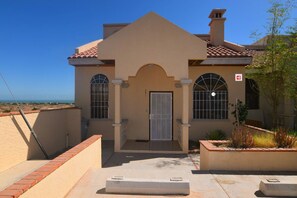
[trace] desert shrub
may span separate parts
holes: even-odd
[[[10,113],[11,111],[11,109],[7,109],[3,110],[3,113]]]
[[[32,111],[39,110],[39,108],[35,107],[34,108],[33,106]]]
[[[210,132],[206,135],[206,139],[211,140],[222,140],[226,139],[226,133],[224,131],[217,129],[218,130],[214,130]]]
[[[295,136],[291,136],[289,135],[287,130],[283,128],[278,128],[277,130],[276,128],[274,135],[274,139],[276,143],[278,148],[292,148],[297,140],[297,138]]]
[[[254,147],[261,148],[272,148],[276,147],[276,142],[275,144],[274,136],[272,134],[268,134],[264,133],[265,134],[257,134],[253,135],[254,145]]]
[[[229,146],[236,148],[250,148],[254,146],[254,143],[252,134],[248,131],[244,129],[240,128],[236,127],[232,133],[230,141],[230,145]]]

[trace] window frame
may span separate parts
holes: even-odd
[[[229,110],[228,106],[229,96],[228,87],[226,82],[223,77],[215,73],[206,73],[199,76],[194,83],[192,93],[193,94],[192,98],[193,102],[192,113],[192,118],[195,120],[224,120],[228,119],[229,115]]]
[[[100,73],[93,76],[90,81],[90,118],[93,119],[108,119],[109,117],[109,80],[107,76],[103,74]]]

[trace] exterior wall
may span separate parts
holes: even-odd
[[[88,137],[95,134],[102,134],[104,139],[113,140],[113,127],[112,127],[114,116],[114,87],[111,81],[115,78],[114,73],[114,67],[110,66],[109,67],[95,66],[83,66],[81,67],[75,67],[75,102],[76,106],[80,107],[82,111],[82,118],[89,120],[88,133]],[[109,119],[91,119],[90,96],[90,82],[92,77],[97,74],[103,74],[107,76],[109,80]]]
[[[88,132],[87,137],[89,137],[96,134],[103,134],[102,137],[105,140],[113,140],[114,138],[114,129],[112,125],[114,124],[113,117],[108,118],[110,119],[90,119],[89,121]]]
[[[223,45],[224,43],[224,23],[226,19],[224,18],[212,18],[212,20],[209,25],[210,27],[210,42],[214,45]]]
[[[103,41],[98,46],[98,59],[116,59],[115,77],[127,81],[129,76],[135,76],[138,70],[144,65],[154,63],[162,66],[166,72],[168,76],[173,76],[176,80],[180,80],[184,78],[188,78],[188,59],[203,60],[207,58],[206,42],[178,27],[165,19],[154,13],[150,13],[112,35]]]
[[[245,103],[245,70],[244,66],[198,66],[196,67],[189,67],[189,78],[192,79],[192,83],[190,86],[190,94],[189,98],[190,102],[190,113],[189,117],[191,121],[191,125],[189,135],[189,139],[194,140],[200,139],[204,139],[207,133],[213,130],[220,129],[226,132],[227,135],[231,135],[233,128],[234,116],[230,113],[233,111],[231,106],[229,108],[229,112],[228,119],[223,120],[193,119],[193,94],[192,90],[195,82],[200,76],[206,73],[215,73],[223,77],[227,84],[228,88],[228,102],[234,104],[237,98]],[[242,73],[243,75],[243,81],[239,82],[235,82],[235,74]]]
[[[271,117],[272,111],[271,113],[271,108],[266,98],[263,93],[263,92],[260,87],[260,89],[259,104],[260,111],[262,111],[263,120],[259,120],[262,121],[263,121],[263,127],[268,128],[272,126],[272,121]],[[248,119],[250,117],[249,115]],[[257,120],[256,118],[255,120]]]
[[[48,154],[51,155],[66,148],[66,139],[67,133],[69,138],[69,146],[73,146],[77,144],[81,141],[80,124],[80,109],[74,108],[76,109],[64,109],[44,111],[29,114],[25,114],[27,119],[37,135],[38,138]],[[43,159],[44,157],[41,151],[22,118],[21,115],[12,115],[10,116],[6,116],[0,117],[0,143],[1,147],[0,158],[0,172],[28,159]]]
[[[177,138],[177,128],[176,119],[181,119],[182,107],[182,88],[176,88],[175,85],[176,81],[171,77],[167,77],[166,73],[160,66],[152,65],[148,65],[141,68],[137,73],[136,77],[129,77],[128,84],[129,82],[129,88],[122,88],[122,99],[121,103],[122,111],[122,119],[128,119],[128,122],[126,132],[128,139],[134,139],[149,140],[149,114],[150,110],[149,107],[150,91],[169,91],[173,93],[173,139],[176,140]]]
[[[261,127],[265,127],[264,124],[265,123],[264,120],[264,114],[263,110],[259,105],[259,109],[252,109],[248,110],[248,113],[247,118],[248,122],[252,122],[253,124],[258,126]],[[256,123],[258,124],[255,124]]]
[[[297,164],[297,149],[262,149],[258,148],[250,149],[238,149],[220,148],[213,146],[210,142],[206,141],[200,141],[200,170],[231,170],[240,171],[244,170],[251,171],[296,171],[297,169],[296,162]]]
[[[294,129],[294,102],[289,99],[284,97],[280,99],[280,103],[278,109],[278,113],[277,122],[278,126],[281,126],[290,129]],[[263,112],[264,120],[264,127],[269,129],[273,128],[272,117],[272,108],[271,106],[265,98],[265,96],[261,95],[259,99],[263,101],[260,104],[260,108]]]
[[[104,24],[103,27],[103,38],[105,39],[118,31],[128,25],[129,24]]]
[[[296,115],[294,111],[295,107],[294,106],[294,101],[286,98],[284,101],[284,110],[282,115],[281,116],[281,123],[284,127],[292,129],[296,129],[295,122],[295,117]]]
[[[141,68],[134,77],[130,76],[127,82],[130,86],[121,88],[122,95],[121,104],[122,119],[128,119],[128,123],[126,133],[128,139],[149,139],[149,95],[150,91],[173,91],[173,137],[176,141],[178,127],[175,119],[181,119],[182,109],[182,88],[176,88],[176,82],[173,77],[168,77],[162,66],[152,65],[146,65]],[[114,87],[111,82],[114,78],[114,67],[76,67],[76,93],[75,97],[76,105],[82,109],[82,116],[89,120],[89,136],[95,134],[102,134],[104,139],[113,139],[113,127],[112,127],[114,115]],[[194,120],[192,115],[193,101],[192,89],[196,79],[201,75],[208,73],[215,73],[222,76],[226,82],[228,86],[229,103],[235,103],[236,98],[245,101],[245,81],[239,82],[235,82],[234,77],[236,73],[242,73],[244,78],[244,66],[200,66],[196,67],[189,67],[189,78],[193,80],[190,86],[189,101],[189,116],[191,123],[189,138],[193,140],[204,139],[206,134],[212,130],[219,129],[223,130],[228,134],[232,133],[234,119],[231,113],[232,109],[230,107],[228,119],[224,120]],[[90,119],[90,81],[92,77],[98,73],[102,73],[108,77],[110,82],[109,87],[109,119]]]
[[[248,116],[247,119],[252,120],[259,121],[262,123],[262,127],[270,129],[273,128],[272,117],[272,108],[268,101],[263,93],[263,92],[260,88],[259,105],[259,109],[253,110],[249,110]],[[293,101],[289,99],[284,97],[285,98],[280,98],[280,102],[278,110],[278,126],[281,126],[290,129],[295,129],[296,127],[294,121],[294,103]]]

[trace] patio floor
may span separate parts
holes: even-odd
[[[129,195],[109,194],[105,192],[105,183],[107,178],[114,176],[122,176],[132,178],[166,179],[173,177],[182,177],[190,180],[190,186],[191,192],[189,196],[180,196],[183,197],[210,197],[219,198],[238,197],[242,198],[261,197],[266,197],[258,190],[261,179],[276,178],[280,180],[295,181],[297,180],[297,173],[289,173],[237,172],[213,172],[196,170],[198,169],[192,162],[192,158],[199,158],[199,156],[181,155],[150,154],[130,153],[116,153],[107,161],[102,169],[93,169],[89,170],[70,192],[67,197],[150,197],[165,197],[163,196],[135,195]]]
[[[125,144],[122,146],[121,150],[127,151],[131,151],[131,152],[135,151],[140,152],[151,151],[168,152],[177,152],[177,153],[182,151],[178,141],[143,141],[131,140],[127,140]]]
[[[69,193],[66,197],[150,197],[165,197],[163,196],[135,195],[130,195],[109,194],[105,192],[105,183],[107,178],[114,176],[122,176],[132,178],[163,179],[168,179],[172,177],[182,177],[190,180],[190,186],[191,192],[189,196],[180,196],[182,197],[197,197],[232,198],[238,197],[242,198],[259,197],[264,197],[262,193],[257,190],[261,179],[276,178],[280,180],[295,181],[297,180],[297,173],[291,173],[246,172],[219,172],[199,171],[199,154],[191,154],[187,155],[183,154],[179,154],[129,153],[113,153],[104,164],[103,169],[90,169],[80,180]],[[103,158],[108,159],[104,157],[105,153],[103,149]]]

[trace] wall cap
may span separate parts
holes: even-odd
[[[112,80],[112,83],[116,85],[121,85],[123,82],[123,80],[119,79],[116,79]]]
[[[182,85],[188,85],[192,83],[192,80],[190,79],[181,79],[180,81]]]
[[[102,138],[102,136],[100,135],[94,135],[72,148],[55,158],[31,173],[22,178],[18,181],[9,186],[2,191],[0,191],[0,197],[19,197],[31,188],[32,188],[38,183],[44,179],[49,175],[55,171],[61,166],[78,154],[84,150],[98,140]]]
[[[52,111],[68,110],[75,109],[82,109],[78,107],[62,107],[60,108],[54,108],[46,109],[36,110],[28,111],[24,111],[24,114],[31,114],[43,112]],[[0,113],[0,117],[10,116],[19,115],[21,114],[17,111],[13,111],[15,112],[4,113]]]
[[[222,147],[218,147],[213,144],[216,143],[227,143],[230,141],[226,140],[199,140],[201,146],[202,146],[209,151],[220,152],[296,152],[297,154],[297,148],[240,148]]]

